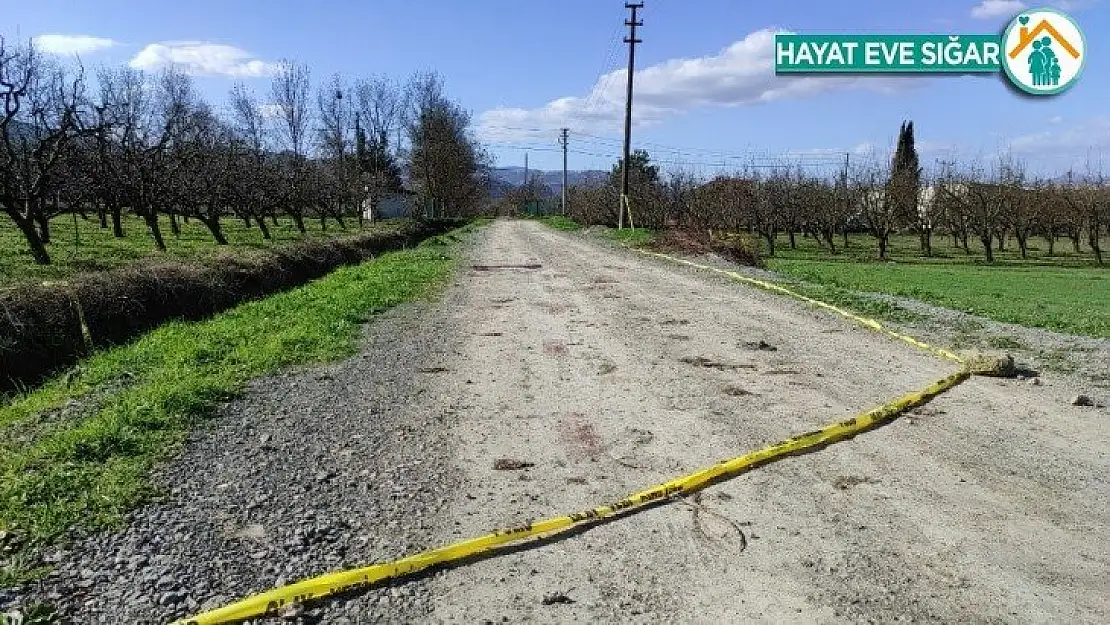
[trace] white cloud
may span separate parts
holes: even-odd
[[[822,93],[853,88],[863,88],[885,93],[895,92],[920,83],[926,79],[909,77],[845,76],[779,76],[774,73],[774,36],[777,29],[765,29],[753,32],[716,54],[699,57],[673,59],[636,71],[634,116],[637,124],[652,124],[694,108],[706,106],[738,106],[809,97]],[[526,137],[518,129],[555,129],[565,126],[580,130],[617,129],[623,117],[627,71],[622,69],[601,76],[587,96],[569,96],[556,99],[539,108],[497,108],[484,112],[479,119],[479,130],[483,138],[490,140],[516,139]]]
[[[196,41],[181,41],[149,44],[140,51],[130,62],[130,66],[137,69],[151,70],[174,65],[195,76],[223,76],[239,78],[268,76],[273,74],[277,67],[277,63],[262,61],[244,50],[230,45]]]
[[[1065,127],[1051,119],[1053,128],[1010,138],[1007,143],[1014,153],[1031,156],[1071,156],[1082,157],[1091,151],[1110,150],[1110,116],[1096,116]]]
[[[982,2],[971,10],[971,17],[979,19],[991,19],[1001,17],[1011,17],[1025,8],[1026,8],[1026,3],[1020,0],[982,0]]]
[[[44,34],[34,37],[33,42],[37,49],[50,54],[63,55],[82,54],[95,52],[113,47],[117,43],[110,39],[84,35],[50,34]]]

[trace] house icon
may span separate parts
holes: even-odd
[[[1019,31],[1019,39],[1017,45],[1009,51],[1008,55],[1010,59],[1016,59],[1018,55],[1028,47],[1042,32],[1046,33],[1050,36],[1068,53],[1075,59],[1080,58],[1080,53],[1067,39],[1063,37],[1055,27],[1045,19],[1042,19],[1035,27],[1030,30],[1028,26],[1023,24]]]

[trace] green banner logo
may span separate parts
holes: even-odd
[[[1082,70],[1085,58],[1085,40],[1076,22],[1064,13],[1051,7],[1022,12],[1013,19],[1002,34],[777,34],[775,38],[775,70],[777,74],[963,73],[991,73],[1003,71],[1016,86],[1030,94],[1049,95],[1061,92],[1074,84]]]

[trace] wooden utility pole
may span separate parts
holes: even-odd
[[[629,44],[629,54],[627,72],[627,82],[622,173],[622,184],[618,222],[618,229],[623,229],[624,214],[628,207],[630,151],[632,110],[634,63],[635,57],[635,45],[643,41],[636,38],[636,28],[643,25],[643,21],[637,21],[637,10],[645,5],[641,3],[626,3],[625,7],[631,11],[630,20],[625,20],[625,25],[630,27],[629,37],[624,38],[624,42]],[[629,210],[629,219],[631,227],[631,214]]]
[[[568,182],[567,163],[568,137],[568,128],[562,128],[560,141],[562,149],[563,155],[562,189],[561,190],[561,213],[565,217],[567,208],[567,186]]]

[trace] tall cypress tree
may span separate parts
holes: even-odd
[[[904,121],[901,125],[896,150],[892,161],[890,187],[888,197],[893,209],[899,218],[911,223],[916,223],[918,216],[918,200],[921,171],[918,154],[915,145],[913,121]]]

